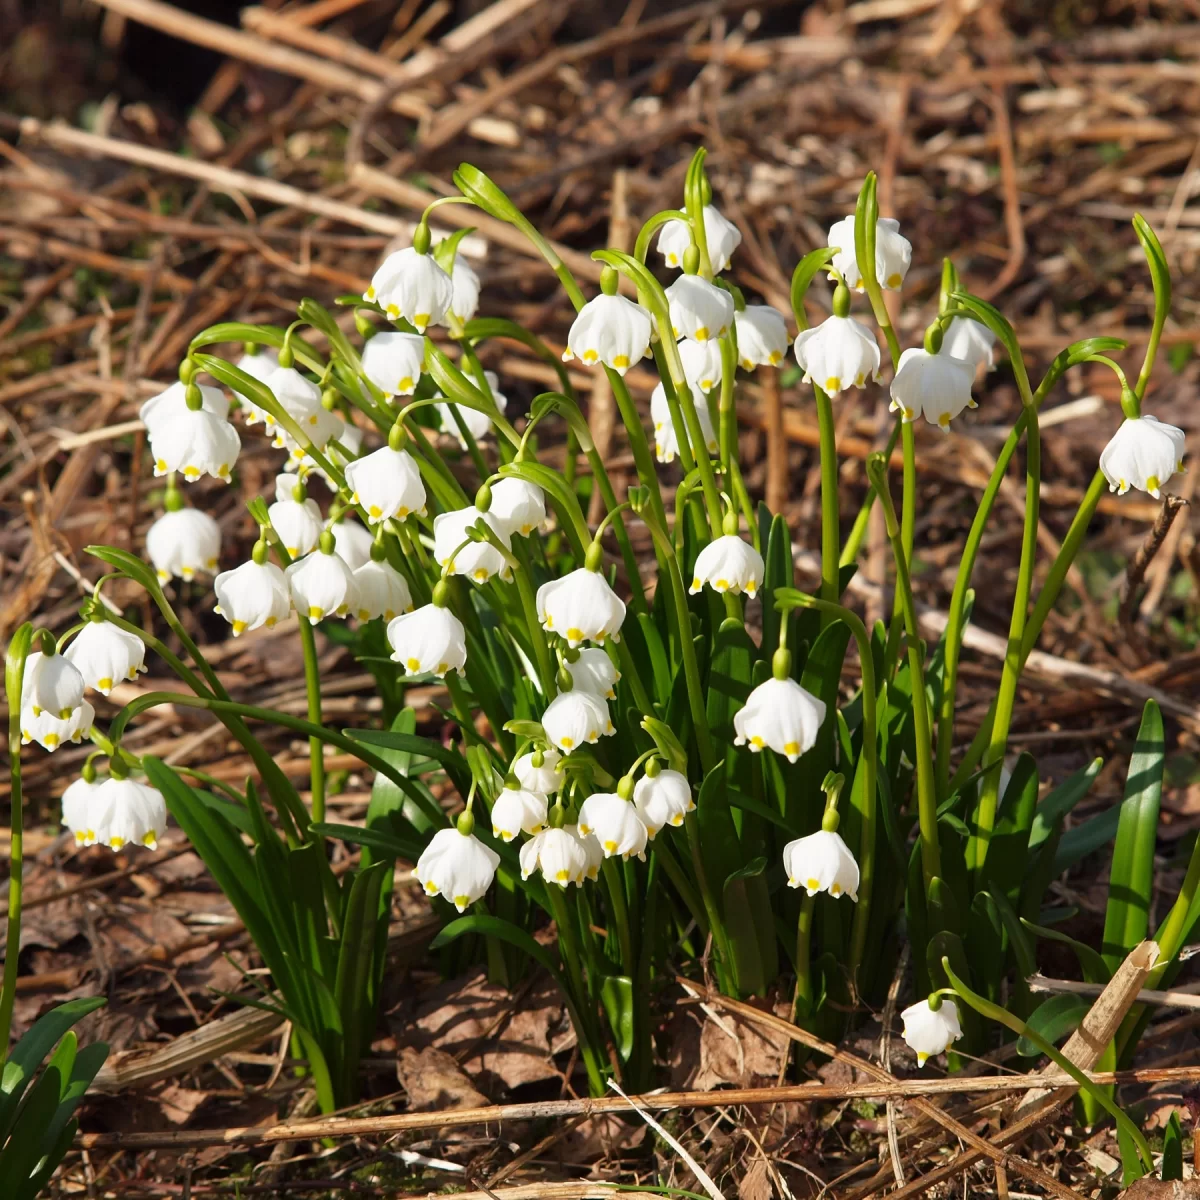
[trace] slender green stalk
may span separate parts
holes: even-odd
[[[514,553],[520,565],[513,573],[520,599],[525,622],[533,648],[535,662],[544,697],[549,701],[555,698],[557,691],[553,662],[542,625],[538,618],[535,596],[532,589],[532,571],[527,547],[514,541]]]
[[[875,485],[871,484],[857,514],[850,533],[843,546],[839,565],[846,566],[856,561],[868,528],[870,514],[877,497]],[[901,418],[897,416],[884,451],[885,457],[889,462],[899,439],[901,426]]]
[[[811,946],[815,898],[806,893],[802,898],[797,926],[796,947],[796,969],[797,975],[792,1007],[792,1020],[798,1020],[802,1005],[805,1019],[811,1014],[813,995],[811,972]]]
[[[916,472],[915,427],[913,422],[901,422],[901,437],[903,461],[903,478],[901,526],[901,540],[904,548],[906,561],[911,574],[915,536],[916,494]]]
[[[652,843],[653,852],[662,866],[695,922],[702,936],[707,937],[710,928],[704,902],[681,863],[676,859],[674,851],[668,839],[656,840]]]
[[[602,868],[609,898],[611,922],[616,925],[616,932],[620,947],[622,965],[626,974],[633,975],[636,969],[637,960],[634,954],[632,934],[622,874],[613,858],[605,857]]]
[[[633,694],[634,704],[643,715],[652,715],[655,711],[648,692],[641,677],[637,662],[633,656],[626,641],[623,639],[616,644],[623,678],[629,685]]]
[[[696,445],[692,440],[675,385],[675,380],[663,344],[660,340],[654,344],[652,350],[663,387],[673,431],[676,439],[680,463],[685,476],[696,470],[696,454],[707,452],[703,442]]]
[[[735,388],[737,361],[734,329],[721,340],[722,378],[720,387],[718,411],[718,436],[722,473],[728,489],[733,483],[738,444],[737,418],[735,400]]]
[[[312,625],[303,617],[299,617],[298,624],[304,664],[308,719],[315,725],[322,725],[322,707],[320,687],[320,669]],[[312,735],[309,740],[310,745],[311,805],[312,821],[318,823],[323,822],[325,817],[325,767],[323,755],[323,740]]]
[[[839,563],[840,552],[839,500],[838,495],[839,477],[833,408],[829,396],[819,387],[814,384],[820,443],[819,451],[820,463],[822,527],[821,574],[821,597],[830,604],[836,604],[840,597]],[[823,623],[832,618],[832,614],[827,610],[822,610]]]

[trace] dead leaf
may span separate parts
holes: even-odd
[[[398,1080],[408,1095],[412,1111],[429,1111],[487,1106],[491,1101],[473,1086],[469,1078],[450,1054],[433,1046],[418,1050],[410,1046],[401,1047],[397,1063]]]
[[[208,1093],[201,1090],[187,1088],[176,1085],[168,1085],[161,1090],[156,1097],[166,1118],[172,1123],[178,1126],[185,1125],[208,1097]]]
[[[710,1090],[723,1086],[743,1088],[775,1082],[789,1054],[790,1044],[787,1036],[775,1030],[743,1022],[731,1014],[721,1013],[718,1020],[711,1015],[706,1016],[700,1039],[700,1069],[692,1085],[696,1090]]]
[[[771,1200],[773,1193],[770,1171],[766,1159],[759,1155],[754,1161],[738,1183],[738,1192],[739,1200]]]
[[[1136,1181],[1127,1189],[1119,1195],[1118,1200],[1200,1200],[1200,1179],[1167,1182],[1147,1177]]]

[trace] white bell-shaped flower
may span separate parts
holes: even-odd
[[[457,827],[438,830],[416,863],[414,874],[429,896],[442,895],[461,912],[485,895],[493,881],[501,857],[471,833],[463,833]]]
[[[447,608],[432,603],[396,617],[388,624],[387,635],[394,661],[401,663],[409,674],[430,673],[441,677],[453,670],[462,671],[467,655],[465,629],[456,616]]]
[[[395,450],[386,445],[346,465],[344,472],[347,487],[351,489],[353,501],[365,509],[369,524],[376,524],[394,517],[403,519],[414,513],[424,516],[426,509],[426,491],[416,462],[406,450]]]
[[[362,353],[362,370],[367,379],[389,399],[395,395],[412,396],[425,366],[425,340],[422,336],[394,331],[377,332],[367,340]]]
[[[629,367],[637,363],[649,351],[652,329],[651,314],[640,305],[618,294],[609,295],[602,293],[585,304],[576,317],[570,329],[562,357],[565,362],[578,357],[585,365],[605,364],[623,376]]]
[[[822,891],[836,897],[846,893],[856,903],[859,880],[859,866],[845,842],[837,832],[822,829],[812,834],[789,842],[783,850],[783,863],[789,887],[805,888],[810,897]]]
[[[47,712],[64,720],[82,703],[86,686],[85,677],[67,655],[56,653],[47,655],[38,650],[28,654],[25,660],[21,700],[22,708],[30,710],[35,717]]]
[[[547,707],[542,718],[542,726],[549,741],[567,754],[586,743],[595,743],[601,737],[615,732],[605,700],[591,692],[578,688],[561,691]]]
[[[778,366],[782,363],[787,351],[789,340],[785,317],[771,306],[763,305],[748,305],[742,310],[735,312],[735,325],[739,363],[746,371],[762,365]]]
[[[606,857],[619,856],[624,859],[635,856],[644,861],[649,832],[632,802],[615,793],[594,793],[584,801],[579,810],[578,829],[582,836],[592,835],[596,837]]]
[[[188,411],[186,400],[186,386],[177,380],[162,392],[146,400],[139,409],[139,417],[149,433],[170,424]],[[230,406],[227,396],[218,388],[206,385],[198,385],[201,396],[202,409],[220,421],[227,420]]]
[[[74,836],[76,845],[81,846],[89,845],[95,843],[95,835],[92,802],[103,783],[81,777],[74,780],[65,790],[61,798],[62,814],[62,823]]]
[[[976,406],[970,394],[976,369],[963,361],[940,353],[931,355],[924,347],[911,347],[902,353],[890,389],[892,411],[901,411],[903,422],[911,423],[920,412],[930,424],[934,424],[944,432],[949,431],[951,421],[966,408]]]
[[[968,317],[954,316],[945,329],[940,354],[969,363],[973,371],[982,362],[990,369],[993,365],[993,348],[996,338],[994,333],[985,325]]]
[[[763,557],[750,543],[735,535],[724,535],[715,539],[702,549],[696,559],[689,591],[694,594],[707,584],[720,593],[746,594],[754,598],[763,581],[765,567]]]
[[[719,340],[713,339],[701,342],[686,339],[678,343],[678,349],[685,378],[692,389],[708,393],[720,386],[723,378],[723,362],[721,357]],[[705,406],[697,402],[698,411]]]
[[[586,640],[602,645],[610,637],[619,641],[619,631],[624,620],[626,607],[599,572],[584,565],[560,579],[549,581],[539,588],[536,598],[536,608],[539,619],[546,630],[558,634],[574,648]]]
[[[717,275],[725,270],[733,253],[741,243],[742,235],[736,226],[726,218],[710,203],[703,207],[702,214],[709,257],[712,270]],[[662,254],[667,265],[671,267],[682,267],[686,253],[693,240],[689,223],[676,219],[665,223],[661,228],[657,242],[657,249]]]
[[[866,327],[850,317],[831,315],[820,325],[800,332],[796,337],[794,350],[797,361],[804,371],[804,381],[816,385],[832,397],[851,387],[862,387],[869,378],[879,381],[880,375],[880,349],[874,337]]]
[[[875,261],[876,277],[881,287],[892,290],[900,288],[911,264],[912,248],[908,240],[899,234],[899,222],[891,218],[878,218],[876,232]],[[862,291],[863,286],[855,252],[855,217],[851,215],[833,225],[829,231],[827,245],[838,250],[831,261],[831,268],[843,277],[848,287]]]
[[[140,845],[153,850],[157,847],[158,838],[166,832],[167,810],[163,794],[152,786],[129,778],[110,777],[99,786],[90,798],[88,840],[118,850],[127,845]]]
[[[276,501],[268,507],[268,518],[289,556],[294,559],[308,554],[316,547],[323,529],[323,519],[318,505],[315,500],[296,497],[303,496],[303,490],[299,476],[285,473],[276,477]]]
[[[404,319],[411,323],[422,334],[428,325],[441,323],[453,302],[453,287],[451,278],[430,254],[419,252],[412,246],[388,255],[375,273],[363,298],[369,302],[378,302],[390,320]]]
[[[579,649],[577,660],[564,663],[576,688],[582,688],[604,699],[615,699],[615,686],[621,677],[620,673],[606,651],[599,647],[584,647]]]
[[[189,581],[199,572],[213,572],[217,567],[221,544],[220,528],[215,520],[202,510],[194,508],[181,508],[167,511],[151,525],[146,534],[146,550],[161,582],[174,577]]]
[[[320,389],[293,367],[278,367],[264,382],[273,392],[279,404],[301,430],[307,442],[298,441],[290,431],[280,425],[272,414],[265,414],[265,423],[274,433],[273,445],[279,448],[287,448],[293,459],[306,464],[308,459],[308,442],[323,451],[331,439],[343,430],[344,423],[341,418],[323,406]]]
[[[695,809],[691,785],[686,776],[672,769],[663,769],[653,776],[647,774],[637,781],[633,795],[633,802],[652,840],[664,826],[680,827],[683,823],[687,813]]]
[[[254,379],[264,383],[278,367],[278,353],[273,347],[259,346],[245,352],[235,365]],[[246,425],[251,425],[265,420],[265,414],[250,397],[236,391]]]
[[[411,612],[413,607],[409,586],[403,575],[385,560],[370,559],[353,572],[357,597],[355,614],[361,622],[381,617],[390,622],[400,614]]]
[[[526,536],[543,528],[547,520],[547,515],[544,492],[541,488],[520,478],[510,477],[500,480],[491,487],[491,500],[490,513],[508,532],[510,536]]]
[[[731,294],[700,276],[682,274],[665,291],[669,306],[669,317],[674,338],[687,338],[700,342],[720,338],[727,333],[734,320],[734,301]]]
[[[339,429],[331,438],[325,449],[325,455],[332,464],[344,472],[346,467],[360,456],[364,439],[364,431],[348,421],[342,420]],[[302,448],[298,448],[290,453],[288,462],[289,470],[299,470],[310,466],[332,491],[338,490],[339,485],[326,472],[323,467],[312,467],[310,456]]]
[[[545,881],[566,888],[570,883],[580,884],[586,876],[589,864],[589,856],[574,826],[565,826],[561,828],[546,827],[521,846],[519,861],[523,879],[527,879],[539,869]]]
[[[511,580],[512,572],[502,552],[487,541],[469,541],[466,530],[482,519],[507,549],[511,542],[507,527],[490,512],[482,513],[472,504],[462,509],[440,514],[434,520],[434,559],[449,575],[463,575],[478,583],[484,583],[495,575],[504,580]]]
[[[118,627],[108,620],[89,620],[64,652],[64,656],[78,669],[87,686],[107,696],[118,682],[136,679],[139,672],[145,672],[145,643],[135,635]]]
[[[901,1014],[904,1040],[917,1056],[918,1066],[923,1066],[928,1059],[941,1053],[963,1035],[956,1000],[944,998],[936,1010],[931,1008],[928,999],[924,999],[906,1008]]]
[[[568,824],[563,827],[570,833],[576,836],[584,851],[586,861],[583,878],[577,881],[577,886],[581,887],[584,880],[597,881],[605,856],[599,841],[593,833],[585,835],[579,832],[577,825]]]
[[[545,825],[548,811],[548,802],[545,794],[519,786],[506,786],[502,788],[493,805],[490,816],[493,835],[507,843],[512,841],[521,832],[531,835],[539,833]]]
[[[285,576],[294,607],[299,615],[313,623],[332,616],[344,617],[357,606],[357,594],[353,572],[345,561],[328,546],[328,539],[323,536],[319,549],[285,568]]]
[[[95,708],[85,699],[65,720],[44,709],[36,717],[29,706],[23,704],[20,720],[22,745],[36,742],[49,752],[68,742],[79,743],[95,722]]]
[[[735,745],[747,744],[754,753],[769,747],[794,762],[813,745],[826,713],[826,705],[790,678],[781,679],[769,678],[751,692],[744,707],[734,715]]]
[[[207,474],[226,482],[230,481],[232,468],[240,452],[241,442],[237,431],[228,421],[202,409],[192,410],[185,405],[182,412],[166,421],[157,421],[148,434],[155,476],[161,476],[173,471],[182,474],[185,480],[192,482]]]
[[[218,602],[214,610],[229,622],[234,637],[260,627],[272,628],[290,614],[292,606],[287,578],[280,567],[267,561],[263,547],[261,562],[252,559],[231,570],[219,574],[214,581],[214,589]]]
[[[652,392],[650,407],[655,437],[656,458],[660,462],[669,463],[675,460],[679,446],[671,415],[664,384],[660,381]],[[705,447],[709,454],[715,454],[720,446],[713,426],[707,403],[699,392],[694,391],[693,396],[699,423],[706,442]]]
[[[442,430],[456,438],[464,450],[468,448],[468,436],[477,443],[492,432],[492,418],[485,412],[469,406],[450,402],[434,404],[434,410],[438,415]],[[499,388],[499,378],[493,371],[483,371],[490,395],[501,415],[506,413],[508,398]],[[465,436],[460,424],[460,420],[465,429]],[[470,382],[478,384],[473,378]]]
[[[1125,419],[1101,454],[1099,465],[1111,490],[1123,495],[1132,487],[1158,499],[1162,488],[1177,473],[1183,470],[1183,459],[1186,439],[1183,430],[1159,421],[1150,414]]]
[[[452,265],[451,273],[452,291],[451,311],[464,325],[474,317],[477,310],[481,288],[480,278],[461,253],[456,253]]]
[[[564,776],[555,769],[563,757],[557,749],[550,747],[541,751],[541,766],[533,764],[536,752],[528,752],[518,757],[512,764],[512,771],[524,789],[549,795],[559,790],[564,782]]]
[[[353,572],[370,560],[373,537],[358,521],[345,517],[335,522],[330,526],[334,541],[334,553],[343,560]]]

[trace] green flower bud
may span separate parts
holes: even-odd
[[[325,528],[322,532],[319,538],[318,546],[321,553],[331,555],[335,553],[335,541],[334,536],[331,530]]]
[[[851,307],[851,293],[844,283],[839,281],[835,289],[832,302],[832,312],[835,317],[844,318],[849,316]]]
[[[658,757],[651,757],[645,764],[644,772],[646,776],[652,779],[656,778],[661,772],[663,768],[663,763]]]
[[[603,295],[611,296],[617,294],[619,283],[619,274],[617,270],[611,266],[606,264],[602,270],[600,284]]]
[[[423,219],[414,230],[412,245],[418,254],[428,254],[431,246],[431,233],[428,225]]]
[[[444,608],[449,606],[450,592],[450,586],[447,579],[441,577],[432,589],[431,601],[434,605]]]
[[[790,677],[792,665],[792,654],[786,647],[780,647],[774,653],[772,659],[772,675],[777,680],[785,680]]]
[[[487,513],[490,508],[492,500],[492,491],[490,485],[485,482],[477,491],[474,504],[477,510],[481,513]]]
[[[940,322],[935,321],[926,330],[924,338],[924,348],[928,354],[936,354],[940,351],[943,340],[943,330]]]
[[[473,834],[475,827],[475,819],[470,809],[465,809],[457,818],[456,825],[458,832],[464,836],[469,836]]]
[[[194,382],[190,382],[186,385],[185,392],[185,402],[189,410],[194,412],[202,410],[203,405],[203,397],[199,387]]]
[[[683,269],[685,274],[694,275],[698,272],[700,263],[700,254],[699,249],[693,241],[688,247],[683,256]]]
[[[285,341],[283,346],[278,353],[278,362],[280,367],[289,368],[294,366],[295,357],[289,343]]]

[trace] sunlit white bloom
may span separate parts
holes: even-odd
[[[390,320],[405,319],[409,322],[422,334],[428,325],[441,323],[452,304],[453,287],[451,278],[429,253],[422,254],[410,246],[387,256],[375,273],[363,298],[369,302],[378,302]]]
[[[526,536],[540,529],[545,525],[547,518],[544,491],[536,485],[515,477],[508,477],[500,480],[491,487],[491,503],[489,511],[508,531],[511,536]]]
[[[635,856],[644,861],[648,835],[647,829],[633,804],[615,793],[594,793],[585,800],[579,809],[578,830],[581,835],[594,835],[599,842],[606,858],[618,855],[624,859]]]
[[[27,705],[23,705],[20,719],[22,745],[35,741],[48,751],[53,751],[66,742],[79,743],[95,721],[95,708],[85,699],[73,710],[68,718],[64,720],[43,709],[36,717]]]
[[[930,1008],[928,1000],[924,999],[906,1008],[901,1014],[903,1025],[903,1036],[906,1042],[917,1054],[918,1066],[923,1066],[928,1058],[940,1054],[961,1037],[962,1032],[957,1004],[953,999],[943,998],[940,1006],[936,1011]]]
[[[468,540],[467,529],[481,520],[491,529],[506,549],[510,546],[511,540],[507,527],[491,512],[482,513],[472,504],[462,509],[440,514],[434,518],[434,559],[452,575],[463,575],[479,583],[487,582],[494,574],[505,580],[511,579],[512,572],[501,551],[489,542]]]
[[[1185,435],[1181,429],[1159,421],[1151,415],[1125,419],[1101,454],[1099,466],[1111,489],[1123,495],[1132,487],[1145,492],[1156,499],[1160,497],[1160,489],[1177,473],[1183,470]]]
[[[544,628],[561,636],[574,648],[586,640],[602,644],[610,637],[619,641],[619,631],[625,616],[626,606],[609,585],[599,571],[592,571],[585,566],[577,569],[560,579],[547,582],[539,588],[536,599],[537,614]]]
[[[722,337],[727,333],[734,320],[734,300],[730,293],[698,275],[680,275],[665,291],[669,306],[669,317],[674,338],[682,337],[701,342]]]
[[[146,400],[139,409],[139,417],[149,432],[153,433],[159,426],[168,424],[187,412],[186,395],[187,388],[182,382],[176,381],[160,393]],[[229,411],[229,400],[220,388],[204,385],[198,385],[202,401],[202,409],[221,421],[227,419]]]
[[[339,429],[331,438],[325,449],[325,456],[333,465],[344,471],[351,461],[355,461],[361,452],[364,439],[364,432],[352,423],[342,420]],[[311,461],[305,450],[298,448],[290,452],[288,466],[290,470],[297,470],[311,465]],[[331,490],[336,491],[339,485],[327,474],[323,467],[316,466],[312,468]],[[345,452],[338,448],[339,444]]]
[[[586,743],[595,743],[601,737],[615,732],[605,700],[591,692],[578,688],[561,691],[545,710],[542,719],[542,725],[549,742],[568,753]]]
[[[940,354],[966,362],[975,370],[982,361],[990,369],[993,364],[993,346],[996,339],[995,334],[985,325],[968,317],[954,316],[944,331]]]
[[[268,509],[268,518],[290,558],[297,558],[307,554],[316,547],[323,528],[323,521],[320,509],[314,499],[296,500],[296,491],[300,484],[299,476],[281,473],[276,479],[276,500]]]
[[[218,602],[214,610],[229,622],[234,636],[260,627],[273,628],[278,621],[286,618],[291,612],[291,597],[286,576],[281,568],[270,562],[257,563],[252,559],[235,568],[219,574],[214,581],[214,589]]]
[[[689,591],[694,594],[706,583],[720,593],[730,592],[734,594],[744,593],[753,598],[762,584],[765,568],[762,556],[750,543],[735,535],[722,535],[711,542],[701,550],[696,559]]]
[[[976,407],[971,395],[975,372],[974,367],[961,360],[941,354],[930,354],[922,347],[912,347],[902,353],[890,389],[892,411],[900,411],[904,422],[910,424],[920,412],[929,423],[937,426],[944,432],[948,432],[951,420],[968,407]]]
[[[331,616],[344,617],[357,606],[357,593],[352,570],[339,554],[319,549],[285,568],[285,576],[293,604],[299,615],[314,623]]]
[[[518,757],[512,765],[512,772],[525,789],[546,794],[550,794],[559,790],[564,782],[564,776],[555,769],[563,757],[558,750],[551,747],[542,751],[542,766],[534,766],[534,752],[528,752]]]
[[[881,287],[893,290],[900,288],[911,264],[912,246],[899,232],[899,222],[891,218],[879,218],[876,229],[875,266],[876,277]],[[833,225],[829,231],[827,246],[839,249],[829,265],[843,276],[848,287],[863,290],[861,275],[855,253],[855,217],[851,215]]]
[[[650,313],[640,305],[618,294],[608,295],[602,293],[585,304],[576,317],[568,333],[567,344],[562,356],[565,362],[578,357],[585,365],[594,365],[601,362],[623,375],[630,366],[638,362],[649,350],[652,326]]]
[[[173,511],[168,510],[149,527],[146,536],[146,550],[161,582],[174,577],[191,580],[197,572],[213,572],[217,566],[221,543],[221,533],[216,521],[202,510],[194,508],[182,508]]]
[[[367,340],[362,353],[362,368],[366,378],[388,398],[398,395],[412,395],[424,369],[425,357],[425,341],[422,336],[394,331],[377,332]]]
[[[293,367],[278,367],[264,382],[272,391],[279,404],[301,430],[308,442],[323,450],[332,438],[342,431],[344,424],[341,418],[325,408],[322,402],[320,389]],[[266,413],[264,419],[268,428],[274,431],[274,444],[277,448],[287,448],[295,460],[306,461],[308,456],[308,443],[297,441],[291,432],[280,426],[272,414]]]
[[[880,349],[875,339],[865,326],[851,318],[831,315],[820,325],[800,332],[796,337],[794,350],[797,361],[804,371],[804,382],[813,383],[833,397],[849,387],[863,387],[868,378],[880,379]]]
[[[358,521],[347,518],[342,518],[330,527],[334,540],[334,553],[342,559],[353,572],[370,560],[373,537]]]
[[[615,684],[620,678],[620,673],[605,650],[599,647],[584,647],[579,650],[577,659],[573,662],[566,662],[565,666],[572,678],[574,686],[591,692],[600,697],[611,699],[615,699]]]
[[[643,775],[634,788],[633,803],[646,827],[651,840],[665,826],[679,827],[683,824],[686,814],[695,809],[691,785],[686,776],[672,769],[662,769],[656,776]]]
[[[469,444],[456,416],[460,419],[469,437],[477,442],[490,434],[492,426],[491,416],[481,410],[457,403],[445,402],[434,405],[434,410],[438,413],[442,429],[456,438],[465,450]],[[499,388],[499,379],[495,372],[484,370],[490,396],[500,414],[505,414],[508,402],[507,397]],[[471,379],[471,383],[477,384],[477,380]]]
[[[472,319],[477,311],[481,285],[478,275],[461,253],[456,253],[452,265],[451,275],[452,289],[452,298],[451,309],[455,315],[464,324]]]
[[[353,571],[357,598],[354,613],[362,621],[370,620],[381,616],[389,622],[398,615],[413,610],[409,585],[403,576],[388,562],[370,559]]]
[[[236,429],[225,419],[203,409],[191,410],[185,404],[182,412],[155,423],[148,431],[155,476],[161,476],[173,471],[182,474],[185,480],[192,482],[207,474],[226,482],[230,481],[232,468],[240,452],[241,442]]]
[[[741,243],[742,235],[736,226],[721,214],[711,203],[702,209],[706,240],[711,267],[714,273],[719,274],[725,270],[733,253]],[[684,257],[693,240],[691,228],[687,222],[677,219],[666,222],[661,228],[656,246],[669,267],[679,267],[683,265]]]
[[[678,343],[678,349],[685,378],[694,392],[697,388],[704,393],[711,392],[721,384],[723,377],[723,367],[719,341],[712,339],[702,342],[686,339]],[[698,409],[703,407],[697,402]]]
[[[659,462],[668,463],[674,461],[678,451],[676,431],[671,415],[664,385],[661,380],[652,393],[650,407],[655,437],[656,458]],[[707,404],[702,394],[694,392],[693,397],[701,430],[705,438],[707,452],[715,454],[719,447]],[[698,343],[685,343],[693,345]]]
[[[528,879],[535,870],[540,870],[546,882],[565,888],[571,883],[580,884],[587,874],[589,863],[589,856],[573,825],[560,828],[546,827],[521,846],[519,861],[523,879]]]
[[[845,893],[856,903],[859,880],[859,866],[845,842],[837,832],[822,829],[810,835],[789,842],[783,850],[783,863],[789,886],[795,888],[805,888],[810,897],[823,890],[835,898]]]
[[[24,667],[21,704],[38,717],[45,711],[64,720],[82,703],[86,684],[83,674],[67,655],[56,653],[47,655],[37,650],[27,655]]]
[[[136,679],[139,672],[145,672],[145,645],[140,638],[107,620],[89,620],[64,652],[64,656],[78,669],[87,686],[107,696],[118,682]]]
[[[493,835],[505,842],[510,842],[521,832],[532,835],[541,831],[547,819],[548,802],[545,794],[522,787],[504,786],[492,806],[491,819]]]
[[[739,363],[746,371],[762,365],[778,366],[782,363],[787,351],[789,340],[786,323],[782,314],[769,305],[748,305],[742,310],[735,312],[735,325]]]
[[[126,845],[140,845],[150,849],[156,849],[158,838],[166,831],[167,811],[164,797],[158,789],[130,778],[119,779],[112,777],[101,783],[89,799],[87,841],[107,845],[115,851]]]
[[[347,487],[351,490],[353,500],[365,509],[369,524],[376,524],[394,517],[402,519],[413,513],[424,515],[426,510],[426,491],[416,462],[406,450],[395,450],[386,445],[346,465],[344,472]]]
[[[457,827],[438,830],[414,867],[414,874],[429,896],[441,895],[454,904],[459,913],[484,896],[491,885],[500,861],[499,855],[472,834],[464,834]]]
[[[568,824],[563,827],[577,837],[584,851],[586,862],[584,872],[584,880],[597,881],[605,857],[603,849],[594,834],[585,835],[580,832],[577,825]],[[583,880],[579,880],[576,886],[582,886]]]
[[[770,677],[751,692],[744,707],[734,715],[735,745],[749,744],[751,750],[757,752],[769,747],[794,762],[814,744],[819,729],[825,719],[826,705],[790,678],[781,680]]]
[[[274,348],[263,346],[243,354],[235,365],[254,379],[264,383],[278,367],[278,354]],[[251,425],[264,420],[265,414],[250,397],[240,392],[235,392],[239,400],[245,423]]]
[[[100,782],[87,780],[81,777],[74,780],[65,790],[61,798],[62,812],[62,825],[74,834],[76,845],[91,845],[95,841],[94,824],[91,818],[93,797],[102,785]]]
[[[392,649],[392,659],[402,664],[409,674],[429,673],[441,676],[452,670],[462,671],[467,655],[464,626],[448,608],[428,603],[413,612],[397,616],[387,626],[387,637]]]

